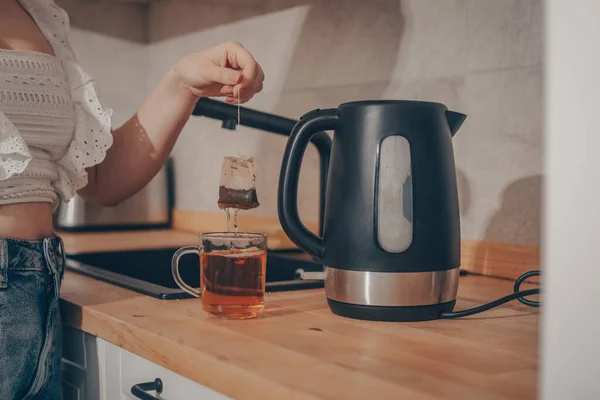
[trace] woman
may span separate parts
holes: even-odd
[[[163,165],[198,99],[205,96],[224,96],[229,103],[245,103],[261,90],[265,74],[250,53],[237,43],[227,43],[205,51],[188,55],[172,67],[136,114],[120,128],[111,129],[109,116],[98,101],[92,81],[77,63],[68,42],[68,16],[51,0],[0,0],[0,399],[59,399],[61,339],[58,293],[63,271],[62,241],[53,234],[52,214],[61,198],[67,201],[77,194],[89,201],[104,205],[115,205],[132,195],[147,184]]]

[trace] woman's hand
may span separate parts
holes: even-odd
[[[240,103],[245,103],[262,90],[264,77],[262,69],[249,52],[241,44],[232,42],[223,44],[205,51],[188,55],[171,68],[136,114],[121,127],[113,131],[113,144],[102,163],[88,170],[88,186],[78,192],[86,200],[105,205],[115,205],[129,197],[145,186],[157,173],[170,155],[176,140],[189,118],[199,97],[224,96],[227,102],[236,104],[239,96]]]
[[[174,70],[185,86],[195,97],[214,97],[225,96],[225,101],[234,104],[238,102],[245,103],[263,88],[264,73],[261,67],[247,50],[240,44],[236,42],[228,42],[205,51],[191,54],[185,57],[174,66]]]

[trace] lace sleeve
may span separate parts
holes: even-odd
[[[59,169],[59,178],[55,185],[63,195],[63,200],[67,201],[75,195],[78,190],[86,186],[88,181],[86,169],[102,162],[106,156],[106,152],[113,143],[111,128],[110,110],[106,110],[101,106],[91,79],[87,78],[85,73],[77,63],[73,62],[68,67],[67,74],[70,80],[81,84],[72,89],[72,97],[76,110],[76,125],[74,137],[65,156],[57,162]]]
[[[9,178],[15,174],[23,172],[31,160],[31,156],[27,145],[15,127],[1,111],[0,114],[0,180],[4,180]]]

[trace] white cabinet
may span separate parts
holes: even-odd
[[[170,400],[231,400],[230,398],[204,386],[192,381],[165,368],[98,338],[99,347],[104,347],[105,355],[104,361],[105,365],[104,382],[105,395],[104,399],[109,400],[119,399],[124,400],[134,400],[139,399],[130,393],[133,386],[141,383],[152,382],[157,378],[162,379],[163,389],[159,399]],[[155,397],[156,392],[148,392]]]
[[[205,400],[231,400],[230,398],[204,386],[190,380],[167,369],[111,344],[106,343],[107,349],[115,348],[119,350],[120,354],[120,369],[121,391],[125,395],[124,399],[137,399],[131,393],[131,388],[135,385],[140,383],[153,381],[157,378],[161,378],[163,385],[163,391],[161,394],[161,399],[170,400],[186,400],[190,399]]]
[[[63,400],[138,400],[131,392],[132,386],[147,382],[153,382],[156,378],[160,378],[163,384],[163,390],[159,398],[163,400],[231,400],[231,398],[190,380],[169,370],[96,337],[75,329],[64,327],[63,374]],[[148,392],[151,396],[156,396],[156,392]]]

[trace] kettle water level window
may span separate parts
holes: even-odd
[[[379,246],[387,252],[400,253],[409,248],[413,238],[413,206],[410,146],[408,140],[402,136],[394,135],[384,138],[379,146],[378,157],[378,167],[376,187],[376,210],[375,215],[376,235]]]

